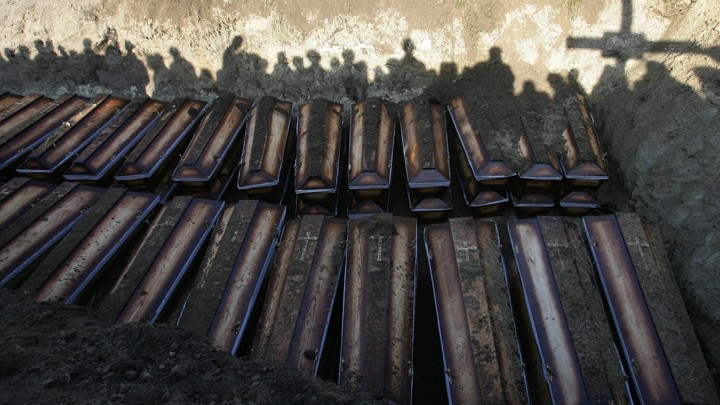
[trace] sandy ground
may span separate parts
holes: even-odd
[[[53,96],[68,92],[91,94],[105,91],[128,97],[147,95],[166,100],[179,95],[209,99],[226,89],[249,98],[270,94],[298,103],[320,95],[346,104],[366,96],[380,96],[400,102],[424,91],[454,90],[481,100],[491,93],[500,110],[514,111],[531,102],[552,102],[558,90],[552,86],[554,74],[573,74],[590,97],[613,169],[611,201],[621,209],[633,209],[659,226],[696,329],[717,378],[720,361],[720,196],[718,157],[720,153],[720,28],[718,3],[708,0],[564,1],[548,2],[440,0],[416,1],[389,0],[372,2],[307,0],[302,2],[261,0],[143,1],[60,0],[52,2],[9,0],[3,4],[5,19],[0,31],[0,88],[22,93],[39,92]]]

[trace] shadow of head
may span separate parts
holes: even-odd
[[[401,43],[403,51],[408,57],[413,56],[414,51],[416,48],[414,42],[409,38],[405,38]]]
[[[502,49],[494,46],[494,47],[490,48],[489,53],[489,62],[499,64],[503,63],[502,56]]]
[[[239,35],[238,35],[234,37],[231,43],[230,48],[231,49],[234,51],[238,51],[241,46],[242,46],[243,42],[243,37]]]
[[[311,50],[306,53],[306,56],[310,62],[313,67],[318,67],[321,59],[321,55],[315,50]]]

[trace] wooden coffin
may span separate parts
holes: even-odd
[[[262,265],[268,263],[279,234],[273,235],[267,229],[280,229],[282,224],[277,216],[283,212],[283,207],[263,203],[253,200],[242,200],[226,207],[216,225],[214,231],[196,275],[187,291],[183,293],[180,304],[176,307],[170,318],[172,322],[183,326],[199,336],[207,337],[217,311],[240,253],[253,249],[251,258],[254,264],[252,275],[264,271]],[[254,237],[258,237],[261,243],[256,246],[251,246]]]
[[[441,196],[450,185],[450,171],[449,154],[445,113],[443,106],[432,101],[426,97],[421,96],[399,107],[400,115],[401,136],[408,186],[418,196]]]
[[[139,190],[149,190],[160,195],[162,201],[166,200],[176,184],[171,180],[169,170],[175,167],[196,125],[203,115],[207,107],[207,102],[183,98],[178,98],[169,103],[158,118],[132,151],[116,174],[115,179],[131,188]]]
[[[45,198],[48,202],[42,201],[36,205],[35,209],[31,209],[19,220],[5,230],[0,245],[0,286],[18,286],[27,276],[31,272],[38,260],[69,232],[78,222],[92,205],[96,203],[105,190],[98,188],[80,185],[76,187],[68,186],[60,186]]]
[[[148,130],[153,122],[158,119],[166,103],[146,98],[139,98],[132,101],[124,110],[119,113],[117,118],[96,137],[78,156],[63,176],[65,180],[99,184],[107,184],[115,173],[126,156],[142,138]]]
[[[540,227],[536,219],[507,221],[511,245],[525,298],[525,304],[535,336],[535,343],[540,354],[543,373],[551,397],[554,403],[567,403],[586,404],[590,402],[580,366],[575,346],[563,308]]]
[[[24,97],[19,95],[5,91],[6,92],[0,92],[0,113],[4,113],[4,111],[11,107],[16,103]]]
[[[718,393],[713,387],[713,382],[688,314],[673,271],[658,233],[652,226],[642,221],[637,214],[617,213],[616,217],[623,235],[637,278],[641,285],[642,291],[663,349],[682,403],[691,404],[705,404],[718,403]]]
[[[18,99],[6,108],[0,111],[0,124],[13,115],[40,100],[47,99],[40,94],[31,93]]]
[[[521,404],[527,402],[523,373],[523,362],[518,353],[518,345],[507,290],[496,225],[492,222],[459,217],[447,223],[426,226],[425,238],[441,341],[448,399],[449,403],[488,403],[495,404],[514,403]]]
[[[78,185],[77,183],[66,182],[57,186],[49,193],[32,204],[30,208],[26,207],[17,207],[25,212],[22,215],[16,216],[12,222],[0,233],[0,247],[16,236],[24,229],[40,217],[50,208],[64,197]],[[8,184],[11,185],[16,182],[11,180]]]
[[[463,192],[463,196],[467,205],[472,209],[475,215],[484,216],[499,215],[505,208],[509,200],[508,193],[504,187],[513,177],[495,177],[488,179],[477,180],[469,161],[463,155],[459,155],[457,160],[458,164],[456,168]],[[460,141],[455,141],[456,145]]]
[[[581,222],[570,218],[550,217],[538,217],[538,222],[563,309],[578,357],[579,362],[590,403],[631,404],[627,389],[626,380],[603,304],[602,296],[598,288],[591,259],[587,251]]]
[[[584,217],[583,221],[590,248],[619,342],[626,369],[634,390],[639,400],[646,404],[681,403],[680,396],[672,374],[635,270],[634,264],[619,224],[614,215]]]
[[[551,192],[535,191],[525,191],[516,187],[514,190],[510,192],[512,204],[516,212],[519,216],[530,216],[545,215],[549,213],[552,208],[556,205],[554,196]]]
[[[99,135],[106,126],[110,125],[120,110],[126,107],[129,101],[124,99],[106,95],[101,95],[93,98],[87,103],[40,145],[34,149],[26,161],[17,168],[17,172],[39,179],[59,177],[73,161],[77,154],[95,138]]]
[[[597,199],[596,193],[589,191],[581,191],[575,190],[567,192],[564,196],[559,199],[558,204],[560,208],[560,212],[565,215],[586,215],[591,213],[600,206],[600,204]]]
[[[216,199],[221,197],[237,169],[237,162],[239,158],[241,145],[240,132],[246,120],[251,101],[243,98],[234,97],[230,95],[223,95],[214,102],[203,119],[173,174],[172,179],[185,189],[199,192],[198,196]]]
[[[131,239],[136,236],[144,221],[148,219],[157,205],[159,199],[157,195],[136,192],[125,189],[114,188],[107,191],[39,265],[21,288],[31,291],[37,291],[36,300],[41,301],[60,301],[70,304],[77,302],[91,285],[111,266],[113,261],[118,259],[118,254]]]
[[[338,207],[339,199],[337,195],[332,198],[332,199],[324,201],[308,202],[304,200],[300,196],[296,196],[296,215],[298,216],[311,215],[336,216],[338,212]]]
[[[562,171],[559,166],[558,159],[566,148],[566,142],[562,135],[565,130],[566,120],[563,108],[551,108],[546,110],[532,111],[522,111],[521,116],[522,129],[519,146],[521,153],[527,162],[522,171],[518,173],[520,185],[526,190],[551,190],[557,188],[562,178]]]
[[[477,189],[488,188],[494,189],[507,187],[517,174],[501,158],[493,157],[483,138],[483,134],[470,111],[465,97],[461,96],[450,101],[447,108],[456,131],[456,136],[451,136],[453,149],[458,155],[458,159],[463,161],[468,171],[467,179],[462,181],[475,181]]]
[[[16,136],[51,112],[64,101],[70,97],[66,95],[61,97],[56,101],[46,97],[39,97],[29,104],[4,120],[0,124],[0,148],[12,148],[12,145],[5,145]],[[3,167],[9,163],[6,158],[13,155],[9,151],[2,154],[5,157]]]
[[[129,263],[122,269],[112,289],[95,311],[100,318],[126,323],[131,322],[154,322],[170,310],[169,305],[178,287],[200,252],[224,206],[223,202],[187,197],[175,197],[161,209],[139,245],[130,255]]]
[[[408,189],[407,192],[411,210],[420,221],[427,222],[438,221],[446,219],[452,209],[452,196],[449,188],[444,191],[442,195],[435,196],[417,195],[413,189]]]
[[[578,92],[574,97],[568,97],[563,106],[569,124],[563,134],[566,139],[567,149],[560,159],[560,165],[564,176],[571,187],[592,190],[596,190],[609,178],[606,163],[599,138],[594,128],[593,119],[586,98]]]
[[[6,230],[12,224],[35,205],[35,203],[49,194],[56,186],[52,184],[37,181],[26,178],[17,177],[11,179],[0,188],[0,229]]]
[[[249,327],[250,320],[262,287],[282,229],[285,215],[285,208],[281,206],[247,201],[225,210],[233,210],[232,216],[223,215],[222,220],[228,219],[227,223],[220,222],[220,226],[226,228],[218,237],[213,239],[199,270],[198,284],[189,292],[190,298],[183,303],[184,311],[188,311],[188,317],[183,313],[179,324],[194,324],[191,328],[200,333],[205,332],[210,342],[216,347],[236,355]],[[221,294],[217,294],[217,287],[208,284],[220,279],[225,287]]]
[[[389,193],[387,195],[379,199],[357,199],[350,195],[347,214],[349,218],[356,218],[374,214],[380,214],[388,212],[389,206]]]
[[[33,149],[47,141],[54,142],[53,134],[58,131],[63,124],[67,122],[86,105],[89,99],[69,94],[60,97],[47,107],[48,112],[31,125],[19,132],[15,133],[20,127],[14,127],[3,134],[0,143],[0,171],[6,171],[14,168],[22,162]]]
[[[250,111],[244,139],[242,153],[239,165],[240,169],[236,186],[250,198],[269,198],[276,197],[276,201],[280,201],[284,192],[291,166],[290,157],[293,149],[289,148],[294,145],[290,135],[290,129],[292,117],[292,103],[279,100],[270,96],[263,96],[255,102]]]
[[[339,180],[340,159],[342,150],[342,105],[322,98],[318,98],[304,104],[300,105],[297,126],[297,139],[294,182],[296,195],[306,203],[331,200],[336,198]]]
[[[354,198],[363,199],[380,199],[387,194],[391,183],[396,114],[395,109],[390,103],[381,99],[372,97],[352,104],[349,144],[348,187]]]
[[[277,257],[269,274],[270,278],[264,307],[261,314],[252,348],[251,357],[283,363],[309,377],[315,376],[324,352],[330,317],[336,297],[336,291],[344,260],[347,220],[317,216],[307,216],[287,222]]]
[[[398,403],[411,404],[414,303],[417,251],[417,228],[415,219],[394,217],[388,213],[350,220],[348,234],[347,259],[345,270],[340,365],[340,385],[355,391],[367,392],[376,397],[388,398]]]

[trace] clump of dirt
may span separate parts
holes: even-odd
[[[218,351],[186,330],[174,326],[142,324],[115,325],[92,318],[85,308],[58,304],[33,303],[24,293],[0,288],[0,359],[0,403],[220,403],[228,402],[263,403],[384,403],[360,394],[351,394],[328,382],[317,380],[309,381],[294,371],[274,363],[237,359]]]

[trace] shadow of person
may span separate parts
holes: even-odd
[[[102,41],[94,47],[96,54],[100,59],[97,70],[98,82],[103,85],[111,89],[111,93],[120,94],[126,93],[128,85],[127,81],[129,72],[126,70],[125,61],[117,42],[117,36],[113,31]]]
[[[142,62],[134,52],[135,46],[129,41],[125,41],[124,45],[126,50],[126,53],[124,57],[124,70],[128,76],[127,80],[128,86],[133,87],[136,89],[134,93],[141,95],[147,96],[147,87],[149,83],[149,76],[147,70]],[[129,89],[132,93],[132,88]]]
[[[292,75],[293,81],[293,85],[288,87],[288,96],[297,100],[298,103],[310,99],[313,95],[307,88],[307,70],[305,67],[303,58],[295,55],[292,59],[292,69],[294,73]]]
[[[34,59],[36,61],[42,61],[53,60],[57,58],[52,40],[48,40],[44,42],[38,39],[34,41],[34,45],[36,49],[37,53]]]
[[[76,56],[78,53],[74,50],[69,50],[69,51],[63,46],[58,44],[57,48],[60,55],[59,57],[65,59]]]
[[[217,73],[217,84],[219,88],[227,88],[234,85],[239,71],[238,62],[238,54],[243,43],[243,36],[238,35],[233,38],[230,45],[225,50],[223,54],[223,64],[221,69]]]
[[[100,42],[94,43],[88,38],[82,39],[82,47],[80,51],[68,50],[61,45],[56,46],[52,40],[33,40],[34,53],[24,46],[19,46],[15,49],[9,48],[4,49],[5,58],[1,58],[3,66],[0,72],[0,82],[18,83],[14,86],[8,86],[9,90],[25,93],[29,91],[43,92],[52,98],[66,92],[80,92],[87,96],[94,93],[109,92],[122,97],[133,97],[146,94],[146,88],[149,82],[148,71],[144,64],[134,53],[134,45],[126,40],[124,49],[119,45],[117,32],[109,28]]]
[[[333,71],[337,71],[340,67],[341,66],[340,61],[337,57],[332,57],[330,63],[330,70]]]
[[[434,71],[427,69],[424,63],[417,59],[414,54],[416,48],[414,43],[410,38],[406,38],[400,43],[404,56],[400,59],[388,59],[386,66],[389,70],[388,74],[380,76],[380,82],[376,76],[376,83],[381,84],[384,92],[391,93],[395,93],[409,98],[418,95],[412,93],[419,93],[435,81],[437,77]]]
[[[518,108],[523,111],[537,111],[537,112],[551,109],[554,105],[553,99],[546,93],[538,91],[537,90],[534,82],[528,80],[523,82],[523,90],[518,95]],[[560,97],[556,90],[555,97]]]
[[[153,72],[153,83],[152,96],[156,98],[167,99],[181,95],[188,96],[194,93],[194,85],[197,79],[193,65],[184,59],[177,48],[171,47],[169,51],[173,60],[167,68],[164,59],[161,54],[152,54],[147,57],[147,64]]]
[[[86,38],[82,40],[83,46],[83,53],[88,54],[94,53],[94,51],[92,47],[92,41],[88,38]]]
[[[311,50],[306,53],[307,58],[311,65],[306,69],[306,73],[310,75],[315,80],[322,78],[323,74],[324,74],[324,70],[320,64],[321,58],[322,60],[321,56],[317,51]]]
[[[457,79],[458,75],[458,67],[456,63],[452,62],[443,62],[440,67],[439,76],[438,74],[439,79],[445,81],[452,82]]]
[[[547,80],[554,92],[554,99],[558,104],[562,104],[562,100],[573,97],[578,93],[586,95],[584,89],[576,79],[577,71],[573,70],[569,72],[565,71],[558,73],[552,73],[547,76]]]
[[[464,95],[472,114],[482,116],[491,121],[496,125],[506,127],[510,130],[519,130],[519,119],[518,108],[522,103],[514,94],[514,83],[515,77],[510,66],[503,62],[501,47],[492,47],[489,51],[487,60],[480,62],[473,67],[464,69],[452,87],[452,92],[454,96]]]
[[[292,69],[290,69],[288,60],[285,52],[279,52],[277,55],[277,59],[272,72],[270,73],[268,82],[266,88],[268,94],[283,99],[287,96],[288,87],[291,86],[294,81],[294,73]]]
[[[155,53],[157,54],[148,55],[146,59],[148,67],[152,70],[153,84],[150,93],[152,93],[154,97],[161,97],[164,88],[168,85],[170,81],[168,77],[168,69],[162,55]]]
[[[217,88],[223,90],[227,90],[237,94],[242,94],[248,97],[257,97],[267,93],[265,89],[269,75],[266,71],[268,67],[268,62],[256,54],[249,53],[243,50],[244,40],[242,36],[239,35],[234,37],[230,44],[223,54],[223,65],[221,69],[217,71]]]
[[[168,72],[173,82],[182,84],[185,83],[193,83],[197,78],[194,66],[189,61],[184,58],[176,47],[169,48],[169,52],[172,58],[172,61],[169,66]]]
[[[73,59],[75,69],[70,70],[66,70],[66,72],[73,81],[79,81],[85,79],[86,83],[93,83],[97,81],[97,72],[96,67],[99,62],[100,57],[93,49],[93,45],[91,40],[86,37],[83,41],[83,48],[82,53],[76,55]]]
[[[1,91],[11,90],[16,91],[15,89],[24,87],[35,88],[36,74],[35,61],[30,58],[30,49],[22,45],[15,48],[5,48],[3,53],[5,57],[2,69],[0,69],[0,83],[2,83]]]
[[[11,50],[14,61],[23,63],[26,61],[31,61],[32,59],[30,56],[30,49],[23,45],[19,45],[16,51],[13,49]]]
[[[625,72],[625,64],[619,61],[614,66],[610,65],[606,65],[597,83],[593,88],[590,94],[590,99],[594,109],[594,114],[596,118],[596,128],[606,134],[620,133],[623,131],[618,127],[621,123],[612,119],[606,120],[606,117],[610,118],[618,112],[615,106],[618,100],[630,100],[632,96],[632,92],[627,78]],[[606,145],[609,150],[616,150],[613,138],[607,135],[603,137]]]
[[[368,79],[367,64],[363,61],[355,61],[355,53],[351,50],[347,49],[342,52],[343,62],[336,69],[340,74],[343,89],[347,97],[353,101],[357,101],[366,97],[369,84]]]
[[[292,64],[297,77],[299,78],[304,76],[305,67],[303,58],[298,56],[296,56],[292,58]]]
[[[300,80],[305,84],[305,88],[311,98],[321,94],[326,93],[325,89],[326,71],[321,65],[321,56],[316,50],[311,50],[306,53],[306,56],[310,64],[302,73],[304,77]]]
[[[458,69],[457,64],[448,62],[443,62],[440,67],[438,78],[432,83],[424,89],[424,93],[433,99],[443,103],[447,103],[454,98],[465,93],[455,86],[455,82],[458,78]]]
[[[56,62],[58,58],[51,40],[43,41],[38,39],[33,42],[36,52],[36,54],[31,63],[28,63],[25,67],[26,73],[30,76],[29,79],[39,85],[44,81],[44,77],[56,74],[57,64]]]
[[[480,81],[480,89],[485,93],[490,93],[495,95],[500,99],[510,99],[513,97],[514,85],[514,75],[510,66],[503,61],[501,48],[497,47],[492,47],[489,51],[489,59],[481,65],[480,71],[482,72],[481,76],[474,75],[473,79]]]

